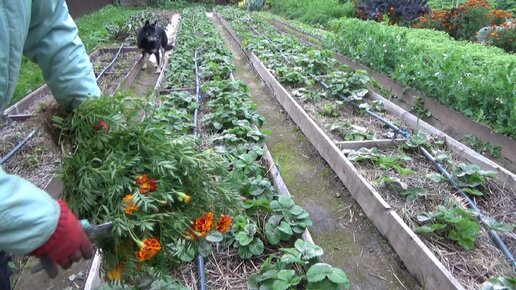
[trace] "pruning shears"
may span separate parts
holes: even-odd
[[[91,243],[93,243],[98,240],[102,238],[108,237],[112,235],[113,222],[109,222],[97,225],[92,225],[88,220],[82,219],[84,220],[80,220],[81,227],[83,228]],[[31,268],[31,273],[33,274],[38,272],[44,269],[47,273],[50,278],[54,278],[57,276],[58,272],[57,266],[46,256],[40,257],[40,262]]]

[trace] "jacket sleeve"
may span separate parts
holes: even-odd
[[[60,210],[57,202],[53,199],[44,191],[19,177],[6,174],[0,167],[0,250],[14,254],[26,254],[31,252],[46,242],[55,231],[60,214]]]
[[[24,48],[24,54],[39,65],[43,72],[44,77],[56,100],[63,106],[67,108],[75,108],[90,96],[100,96],[100,91],[97,85],[92,66],[83,44],[78,35],[78,29],[68,12],[67,6],[64,0],[49,0],[47,1],[33,1],[30,25]]]

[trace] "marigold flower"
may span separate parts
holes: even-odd
[[[155,238],[148,238],[138,243],[140,247],[139,251],[135,252],[135,257],[136,257],[138,261],[142,262],[150,259],[156,255],[161,249],[161,247],[159,241]]]
[[[146,175],[138,175],[136,178],[136,184],[139,185],[139,192],[143,194],[147,194],[151,192],[153,192],[157,190],[156,180],[150,178]]]
[[[232,223],[232,218],[230,215],[226,215],[222,214],[219,218],[217,222],[216,227],[217,231],[223,234],[227,232],[230,228]]]
[[[205,237],[210,229],[212,228],[213,222],[214,213],[212,212],[203,212],[200,218],[197,219],[194,223],[194,231],[198,232],[203,237]]]
[[[125,214],[131,214],[136,211],[138,210],[138,208],[132,201],[133,194],[128,194],[123,197],[124,210]]]
[[[95,131],[99,131],[102,130],[107,133],[108,131],[109,133],[109,126],[105,121],[101,119],[93,127]]]
[[[177,194],[178,196],[178,200],[183,202],[188,203],[190,200],[191,198],[192,197],[182,192],[178,192]]]
[[[124,265],[123,264],[119,264],[106,274],[109,281],[121,280],[122,274],[124,269]]]

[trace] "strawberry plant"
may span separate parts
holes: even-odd
[[[248,259],[254,256],[263,254],[264,249],[264,245],[260,238],[256,236],[258,232],[258,228],[257,225],[249,221],[248,218],[241,216],[237,222],[236,220],[233,230],[233,238],[229,242],[230,246],[232,244],[238,251],[239,256],[243,259]]]
[[[270,244],[275,245],[282,241],[288,240],[295,234],[302,234],[306,228],[312,225],[312,221],[310,220],[309,215],[302,207],[295,205],[295,204],[291,197],[282,195],[278,199],[271,202],[270,204],[270,208],[273,214],[266,223],[264,228],[265,236]]]
[[[393,169],[397,172],[402,175],[411,175],[415,172],[409,168],[403,167],[403,161],[408,161],[412,159],[408,156],[403,154],[388,156],[383,154],[379,152],[377,148],[374,147],[370,149],[362,148],[358,150],[350,150],[347,155],[347,158],[352,162],[362,162],[369,161],[374,164],[384,169]]]
[[[350,284],[348,279],[343,271],[324,263],[317,263],[317,259],[323,254],[323,250],[319,246],[300,240],[296,240],[294,248],[284,248],[281,250],[285,253],[282,257],[271,256],[264,262],[257,273],[252,274],[248,281],[248,289],[290,289],[294,288],[301,289],[350,289]]]
[[[448,239],[455,241],[458,245],[467,250],[473,249],[475,245],[475,241],[480,231],[480,227],[473,212],[459,208],[455,206],[449,208],[440,205],[435,212],[425,213],[419,214],[417,217],[418,221],[422,223],[431,223],[417,228],[416,231],[420,233],[429,234],[441,231],[446,231]]]
[[[335,133],[341,136],[344,140],[348,141],[352,141],[373,140],[374,134],[367,131],[367,128],[356,125],[353,125],[347,122],[340,123],[334,124],[329,127],[330,131]]]
[[[492,171],[481,170],[479,166],[474,164],[469,164],[461,163],[453,170],[453,174],[458,185],[458,186],[462,187],[462,190],[472,195],[480,196],[484,194],[476,188],[479,186],[484,186],[488,178],[496,178],[496,172]]]
[[[319,114],[323,115],[321,116],[331,117],[336,118],[334,117],[339,117],[340,115],[339,109],[335,103],[327,103],[318,109]]]

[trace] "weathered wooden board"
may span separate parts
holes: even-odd
[[[267,69],[252,52],[242,49],[251,64],[272,92],[283,107],[320,154],[333,169],[368,216],[378,229],[387,239],[396,251],[411,273],[418,279],[425,289],[464,289],[461,285],[413,232],[370,185],[356,170],[339,149],[309,117],[285,89],[281,86]],[[242,47],[240,41],[233,30],[227,22],[216,14],[216,16],[236,42]]]
[[[377,140],[352,141],[342,141],[334,142],[338,148],[342,150],[346,149],[350,149],[357,150],[364,147],[367,148],[371,148],[375,147],[379,148],[388,147],[392,147],[397,146],[402,143],[405,142],[405,139],[393,139],[395,140],[387,139],[379,139]]]

